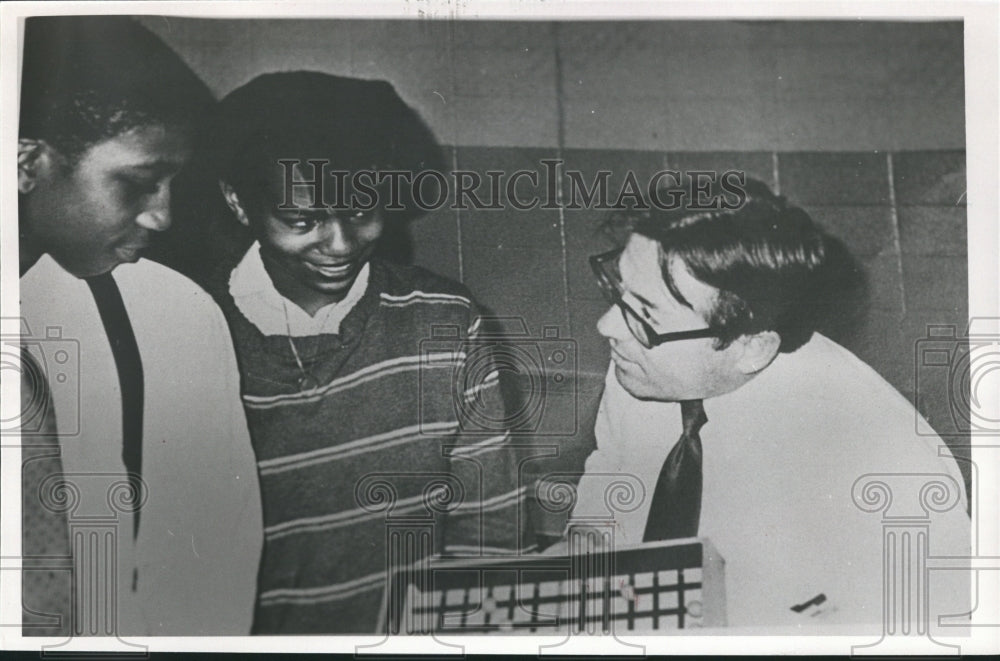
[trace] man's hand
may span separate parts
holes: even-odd
[[[550,546],[541,551],[541,555],[554,556],[566,556],[569,552],[569,546],[567,538],[563,538]]]
[[[584,552],[598,552],[606,550],[607,530],[585,526],[573,525],[566,536],[542,551],[542,555],[556,556]],[[575,543],[570,544],[571,540]]]

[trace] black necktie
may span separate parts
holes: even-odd
[[[661,470],[654,492],[643,541],[647,542],[697,536],[700,515],[702,492],[702,446],[698,430],[708,421],[700,399],[681,402],[683,433],[668,455]]]
[[[85,279],[96,301],[102,322],[109,339],[116,366],[121,393],[123,442],[122,456],[136,500],[140,498],[142,457],[143,405],[144,397],[142,364],[135,337],[120,292],[112,275],[107,273]],[[139,509],[134,512],[134,524],[133,535],[137,536],[140,518]]]

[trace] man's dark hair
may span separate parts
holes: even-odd
[[[133,128],[157,124],[180,127],[193,126],[209,109],[213,98],[207,87],[176,54],[151,32],[127,16],[60,16],[27,18],[25,24],[19,137],[44,140],[73,162],[93,144],[119,135]]]
[[[780,337],[780,352],[792,352],[806,342],[817,327],[821,293],[827,282],[826,270],[830,248],[829,238],[802,209],[787,204],[784,197],[776,195],[762,182],[748,179],[742,188],[746,198],[735,205],[736,195],[713,184],[704,194],[693,195],[691,186],[684,186],[676,192],[682,201],[678,208],[652,210],[639,216],[631,211],[631,230],[658,242],[660,266],[666,285],[675,297],[680,297],[669,271],[670,260],[678,257],[696,279],[719,290],[707,322],[718,334],[716,349],[722,349],[742,335],[774,330]],[[716,208],[706,208],[711,200]],[[736,208],[725,208],[725,202]]]
[[[398,170],[415,174],[425,170],[441,170],[444,166],[442,153],[429,128],[388,82],[358,79],[311,71],[295,71],[260,75],[229,94],[218,105],[205,138],[216,177],[228,183],[244,197],[262,189],[267,168],[282,159],[327,159],[327,171],[354,172],[365,170]],[[419,214],[408,195],[409,185],[402,183],[400,202],[407,210],[399,213],[409,218]],[[323,190],[336,190],[331,177]],[[389,202],[386,195],[379,195],[379,206]]]

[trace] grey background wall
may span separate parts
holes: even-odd
[[[445,145],[747,151],[965,149],[962,24],[957,22],[751,21],[536,22],[309,20],[217,20],[145,17],[141,21],[173,46],[220,96],[262,72],[305,68],[392,81],[403,97],[419,110]]]
[[[177,50],[220,97],[263,71],[305,69],[388,80],[425,118],[458,168],[483,170],[537,169],[540,158],[562,158],[567,169],[653,172],[659,169],[741,169],[770,183],[843,240],[856,255],[871,284],[871,306],[859,327],[836,338],[866,360],[907,397],[915,396],[915,343],[926,335],[926,324],[955,324],[961,331],[967,321],[963,28],[961,23],[732,21],[544,22],[278,20],[219,20],[146,17],[141,20]],[[578,344],[581,392],[589,393],[607,365],[607,349],[593,325],[606,308],[591,278],[585,257],[609,245],[593,231],[601,211],[459,211],[443,209],[418,220],[412,227],[415,262],[462,281],[497,314],[523,316],[533,334],[550,325]],[[920,383],[919,409],[943,432],[954,428],[946,379]],[[564,453],[571,464],[581,461],[588,447]]]

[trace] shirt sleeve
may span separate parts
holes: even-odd
[[[472,321],[466,333],[465,349],[458,378],[463,387],[455,390],[453,396],[462,398],[457,407],[459,423],[453,446],[448,454],[449,472],[461,486],[462,493],[445,521],[444,553],[454,555],[488,555],[532,551],[536,546],[526,504],[530,488],[521,469],[530,454],[530,445],[511,433],[496,360],[496,344],[479,338],[483,319],[473,308]]]
[[[882,615],[901,622],[909,611],[933,632],[938,631],[946,635],[964,635],[961,630],[938,630],[938,618],[968,613],[971,608],[969,558],[971,550],[971,527],[962,479],[953,458],[935,456],[925,439],[902,435],[893,453],[898,456],[907,456],[904,469],[895,476],[871,478],[889,484],[893,501],[885,511],[863,512],[854,505],[830,516],[852,524],[851,535],[835,533],[843,530],[834,525],[823,549],[813,548],[817,577],[825,568],[829,581],[825,587],[836,609],[823,615],[830,624],[878,621]],[[939,512],[921,503],[925,489],[954,495],[953,501],[943,496]],[[899,602],[895,607],[882,604],[883,593]],[[922,564],[929,569],[923,578],[916,578]],[[962,626],[963,617],[951,619],[951,626]],[[935,496],[931,494],[925,502],[933,504]],[[836,549],[837,556],[823,557]],[[935,566],[948,567],[936,571]],[[909,589],[903,587],[909,580]]]
[[[213,331],[212,338],[218,363],[215,367],[222,390],[219,394],[220,410],[217,437],[228,441],[228,461],[219,464],[226,473],[220,477],[232,492],[228,502],[228,518],[217,522],[221,539],[229,540],[234,551],[233,561],[228,567],[220,566],[218,571],[229,576],[220,585],[229,585],[229,593],[224,602],[231,611],[230,619],[225,623],[226,632],[248,634],[252,625],[253,607],[257,589],[257,574],[263,539],[263,524],[258,472],[242,402],[238,368],[230,334],[220,312],[213,308]]]
[[[621,547],[642,543],[649,500],[663,459],[658,439],[676,422],[675,410],[661,402],[643,402],[632,396],[618,383],[613,362],[607,372],[594,426],[595,449],[585,463],[584,474],[577,485],[575,505],[568,521],[569,525],[581,529],[596,525],[602,527],[612,525],[615,545]]]
[[[261,503],[257,467],[241,399],[239,371],[229,330],[222,314],[208,295],[172,274],[160,274],[164,278],[173,276],[176,290],[185,285],[183,315],[176,323],[197,340],[179,350],[171,360],[148,354],[147,396],[152,404],[147,416],[152,434],[160,433],[167,443],[147,443],[143,460],[151,491],[147,504],[149,526],[139,542],[141,605],[151,635],[203,634],[220,635],[248,635],[251,629],[263,537]]]
[[[609,384],[606,378],[604,393],[599,403],[594,429],[596,447],[586,460],[584,472],[576,488],[576,502],[570,519],[607,515],[607,509],[604,504],[604,493],[607,486],[607,477],[618,469],[617,463],[609,450],[609,439],[612,433],[612,423],[609,411],[613,406],[615,383]],[[613,372],[609,371],[608,376],[613,380]]]
[[[970,608],[970,572],[961,570],[968,565],[970,529],[960,478],[952,477],[953,505],[936,512],[919,504],[924,485],[949,482],[953,459],[936,457],[922,440],[885,426],[864,439],[868,453],[853,460],[841,454],[841,463],[802,469],[802,476],[786,476],[787,499],[809,505],[796,511],[784,507],[786,518],[766,517],[767,524],[758,526],[746,545],[754,550],[749,558],[738,558],[733,547],[727,560],[727,598],[732,622],[822,626],[853,625],[875,634],[883,616],[898,623],[907,617],[922,618],[921,625],[948,635],[962,635],[962,631],[937,629],[938,617],[966,613]],[[867,483],[873,490],[865,491],[873,506],[863,511],[854,498]],[[858,436],[830,436],[830,443],[850,444]],[[949,570],[934,570],[944,556]],[[880,502],[890,509],[878,510]],[[930,571],[921,572],[922,562]]]
[[[624,531],[622,524],[627,518],[624,513],[609,506],[608,498],[624,487],[631,493],[628,500],[637,499],[641,502],[645,497],[645,490],[634,474],[635,462],[645,460],[631,444],[639,430],[627,428],[629,420],[640,419],[652,412],[634,410],[635,402],[618,383],[612,363],[608,370],[594,425],[595,450],[591,453],[585,463],[584,474],[577,485],[575,506],[570,517],[570,522],[591,518],[605,519],[614,516],[618,524],[616,528],[620,534]],[[623,542],[628,540],[624,537],[617,541]]]

